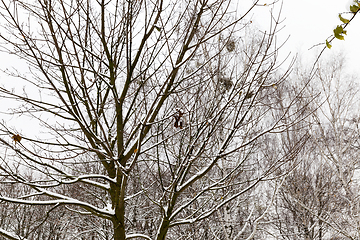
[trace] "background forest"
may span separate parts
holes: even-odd
[[[327,240],[360,238],[359,169],[359,78],[347,73],[345,57],[330,49],[333,41],[343,40],[347,26],[359,11],[360,3],[352,2],[349,9],[350,18],[342,14],[332,36],[324,40],[320,54],[309,64],[289,58],[282,60],[285,42],[277,42],[277,35],[282,27],[281,11],[272,12],[268,31],[261,31],[252,24],[251,13],[265,4],[257,0],[246,9],[238,10],[242,2],[227,0],[164,1],[160,0],[0,0],[1,30],[0,50],[18,59],[18,66],[3,70],[7,75],[0,88],[2,119],[0,125],[0,239],[24,240],[41,239],[91,239],[95,240],[154,239],[222,239],[286,239]],[[335,52],[331,60],[321,59],[322,51]],[[266,4],[281,9],[281,1]]]

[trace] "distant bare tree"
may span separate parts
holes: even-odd
[[[307,121],[310,127],[309,132],[310,139],[304,148],[302,153],[297,156],[304,160],[295,171],[289,175],[278,196],[275,209],[278,220],[275,225],[278,232],[278,239],[338,239],[359,239],[358,223],[359,209],[358,202],[359,178],[358,174],[359,166],[359,110],[357,105],[359,96],[355,79],[344,73],[344,58],[338,56],[331,61],[319,64],[317,74],[309,92],[309,95],[320,94],[312,104],[314,111]]]

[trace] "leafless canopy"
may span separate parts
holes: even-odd
[[[22,191],[1,194],[0,200],[14,204],[41,205],[46,214],[37,220],[37,229],[42,224],[49,224],[52,214],[63,212],[64,222],[77,221],[83,225],[62,238],[66,240],[85,235],[87,239],[125,239],[138,238],[163,240],[167,236],[173,239],[209,239],[215,236],[237,239],[254,236],[256,228],[271,204],[271,200],[288,172],[297,164],[296,156],[305,138],[300,136],[290,147],[270,154],[268,149],[275,147],[281,133],[288,130],[304,117],[306,106],[297,104],[301,98],[296,94],[285,94],[288,71],[279,69],[275,38],[280,18],[272,16],[273,23],[267,32],[254,34],[249,13],[259,5],[257,0],[246,11],[238,12],[237,1],[223,0],[170,1],[154,0],[111,1],[55,0],[2,0],[1,11],[3,26],[0,33],[2,50],[17,56],[29,65],[28,74],[8,70],[9,78],[17,83],[14,90],[9,89],[6,82],[0,89],[1,97],[21,103],[11,114],[21,114],[21,119],[35,121],[40,125],[40,130],[27,134],[27,124],[13,126],[9,123],[1,123],[1,184],[22,186]],[[34,237],[35,230],[23,235],[13,229],[4,229],[0,234],[10,237]],[[270,189],[268,201],[260,201],[262,185]],[[18,86],[26,86],[20,91]]]

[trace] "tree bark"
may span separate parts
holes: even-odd
[[[114,240],[124,240],[126,239],[125,216],[125,194],[127,179],[127,177],[121,174],[119,174],[118,179],[118,183],[120,183],[116,185],[116,190],[114,190],[116,193],[112,200],[114,204],[115,208],[115,216],[113,220],[114,238]]]

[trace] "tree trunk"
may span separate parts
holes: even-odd
[[[176,187],[175,185],[174,188],[174,192],[170,198],[171,198],[171,200],[168,205],[168,209],[163,217],[162,222],[157,234],[157,240],[165,240],[166,238],[167,233],[169,229],[170,221],[169,219],[173,211],[175,204],[180,193],[175,191]]]
[[[168,232],[169,226],[170,221],[164,217],[162,221],[161,228],[160,226],[159,231],[157,235],[157,240],[165,240],[167,232]]]
[[[127,181],[127,177],[121,174],[119,174],[118,179],[118,184],[116,187],[116,191],[115,189],[116,195],[111,197],[113,197],[113,202],[115,202],[114,207],[115,205],[115,216],[112,222],[113,222],[114,236],[114,240],[125,240],[126,236],[125,227],[125,202],[124,200]]]
[[[114,238],[112,239],[117,240],[125,240],[126,236],[125,231],[125,227],[121,221],[117,221],[115,220],[113,221],[114,233]]]

